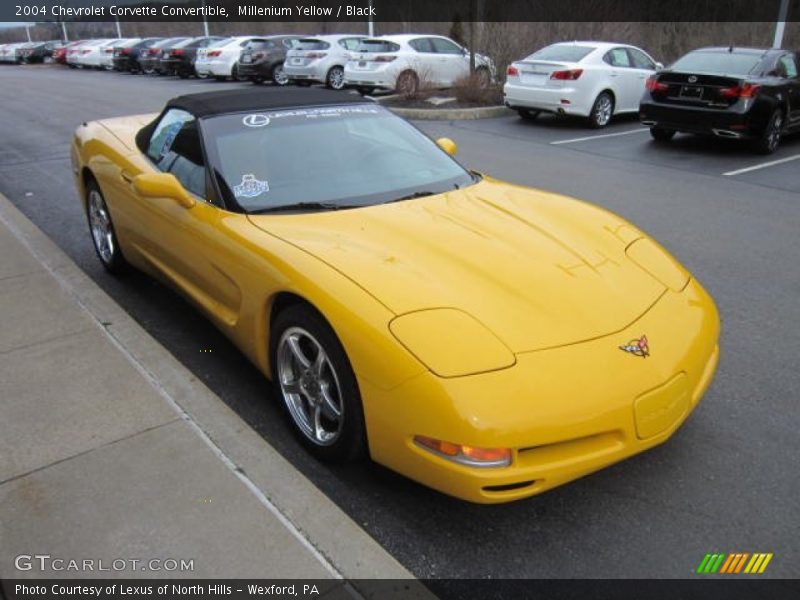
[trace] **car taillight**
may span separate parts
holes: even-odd
[[[320,59],[325,57],[327,53],[321,52],[309,52],[305,54],[305,57],[309,59]]]
[[[381,56],[377,56],[373,59],[375,63],[376,62],[379,62],[386,63],[394,61],[397,57],[396,56],[386,55],[379,55]]]
[[[669,87],[667,84],[660,82],[654,77],[651,76],[646,80],[645,85],[646,89],[651,92],[664,92],[668,91]]]
[[[176,49],[171,51],[171,55],[174,56],[180,56],[184,55],[184,50],[182,49]]]
[[[583,69],[571,69],[569,70],[555,71],[551,74],[550,79],[557,80],[576,80],[583,74]]]
[[[725,88],[719,90],[719,96],[726,98],[751,98],[756,96],[759,91],[761,86],[748,83],[744,83],[733,87]]]
[[[513,65],[509,65],[507,69],[507,75],[510,76],[519,76],[519,72],[518,68]]]
[[[128,55],[131,53],[131,49],[129,48],[122,48],[120,52],[123,55]]]
[[[221,51],[219,50],[214,50],[206,53],[206,56],[209,57],[217,57],[221,55]]]

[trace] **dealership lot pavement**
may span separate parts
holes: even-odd
[[[417,577],[690,577],[706,552],[773,552],[768,576],[800,576],[800,514],[797,457],[800,453],[797,356],[800,349],[800,249],[797,233],[800,228],[800,139],[788,139],[774,156],[760,158],[737,144],[679,136],[670,146],[655,145],[633,119],[624,119],[597,133],[576,123],[547,118],[531,123],[512,117],[475,121],[420,123],[432,137],[447,135],[459,144],[462,163],[496,177],[580,197],[617,211],[654,235],[693,271],[717,300],[723,320],[722,357],[717,378],[699,408],[670,442],[650,452],[539,497],[505,506],[474,506],[444,497],[371,464],[332,468],[312,461],[292,438],[263,379],[205,319],[173,293],[140,275],[115,280],[104,273],[96,260],[71,179],[68,152],[71,130],[84,120],[159,110],[167,98],[178,94],[244,85],[156,78],[38,67],[0,69],[0,190],[65,251],[110,296],[243,419]],[[487,398],[487,402],[506,402],[514,399]]]

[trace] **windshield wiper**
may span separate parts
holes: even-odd
[[[430,191],[418,191],[411,194],[406,195],[401,197],[392,199],[383,203],[391,203],[420,198],[434,195],[437,193]]]
[[[353,206],[321,202],[298,202],[300,203],[287,204],[269,207],[248,211],[248,214],[259,214],[288,211],[317,210],[324,210],[333,211],[342,209],[353,208]]]

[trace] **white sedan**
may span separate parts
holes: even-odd
[[[624,44],[601,42],[571,42],[550,45],[519,61],[512,63],[507,70],[507,80],[504,88],[505,104],[518,112],[524,118],[534,119],[541,112],[588,117],[590,126],[598,128],[607,126],[614,114],[638,111],[647,78],[663,66],[639,48]]]
[[[196,74],[200,77],[212,76],[219,80],[230,78],[237,80],[241,79],[238,73],[239,60],[243,49],[253,42],[262,42],[266,41],[264,37],[244,36],[237,36],[223,39],[205,48],[198,49],[194,65]]]
[[[448,38],[434,35],[405,34],[363,39],[344,67],[345,86],[357,88],[364,92],[380,89],[396,90],[402,93],[412,93],[421,87],[444,88],[452,86],[458,80],[469,75],[469,51]],[[483,76],[487,84],[494,76],[494,66],[490,58],[476,54],[476,69],[479,76]]]

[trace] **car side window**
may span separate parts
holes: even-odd
[[[615,48],[606,53],[603,59],[604,61],[613,66],[626,68],[631,67],[631,64],[629,56],[625,48]]]
[[[339,40],[339,44],[343,47],[348,50],[353,51],[357,50],[360,44],[361,38],[348,38],[346,39]]]
[[[436,52],[431,41],[431,38],[420,38],[409,41],[409,45],[418,52],[425,53],[432,53]]]
[[[181,183],[185,189],[202,198],[206,198],[206,172],[197,122],[193,115],[183,110],[171,109],[162,118],[153,132],[148,148],[147,155],[161,171],[172,173]]]
[[[629,53],[634,67],[638,69],[655,70],[655,63],[643,52],[637,49],[632,48],[628,48],[628,53]]]
[[[444,54],[454,54],[459,55],[463,53],[461,47],[449,40],[441,38],[432,38],[431,41],[437,53]]]
[[[787,78],[796,78],[798,75],[797,65],[795,59],[792,55],[783,55],[778,62],[778,71],[781,76]]]

